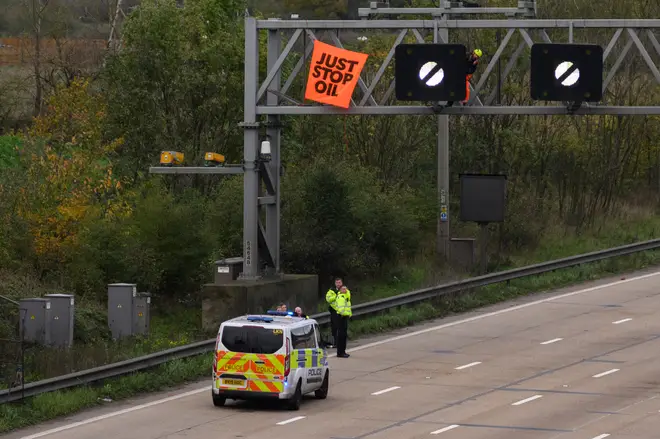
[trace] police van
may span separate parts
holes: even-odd
[[[270,399],[285,400],[289,410],[299,410],[303,395],[314,392],[317,398],[324,399],[328,396],[329,376],[328,358],[323,344],[318,323],[313,319],[298,317],[286,312],[269,311],[267,315],[246,315],[223,322],[218,330],[213,368],[213,381],[212,398],[215,406],[223,406],[227,400]]]

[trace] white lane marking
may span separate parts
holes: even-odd
[[[611,435],[609,434],[602,434],[593,438],[591,439],[603,439]]]
[[[432,435],[436,435],[444,432],[449,431],[458,427],[460,426],[458,425],[450,425],[450,426],[434,431],[430,433]]]
[[[524,404],[528,402],[530,402],[537,399],[542,398],[542,395],[537,395],[512,403],[513,406],[516,406]]]
[[[385,344],[452,327],[463,324],[501,315],[522,309],[558,300],[624,284],[654,277],[660,275],[660,271],[616,281],[550,297],[494,311],[420,330],[355,347],[347,350],[347,352],[354,352],[379,346]],[[164,403],[207,391],[207,387],[204,388],[144,404],[109,413],[52,429],[41,432],[34,435],[23,437],[19,439],[34,439],[92,423],[102,420],[114,417]],[[337,354],[331,354],[327,357],[335,357]]]
[[[21,439],[34,439],[64,431],[99,421],[129,413],[146,408],[151,407],[183,398],[205,392],[209,392],[213,387],[203,387],[205,388],[198,389],[169,397],[151,402],[102,415],[62,426],[31,435],[22,437]]]
[[[594,374],[593,378],[599,378],[616,372],[620,370],[621,369],[612,369],[595,375]]]
[[[298,421],[306,418],[306,416],[299,416],[283,421],[279,422],[275,425],[284,425]]]
[[[619,324],[627,322],[632,320],[632,318],[627,318],[625,319],[619,320],[611,323],[615,324]]]
[[[391,391],[396,390],[402,388],[399,386],[395,386],[385,389],[372,393],[370,394],[375,396],[383,394]]]
[[[550,344],[563,340],[563,338],[557,338],[550,340],[539,343],[542,345],[546,345]]]
[[[472,363],[466,364],[455,368],[455,370],[460,370],[472,367],[483,363],[481,362],[474,362]]]

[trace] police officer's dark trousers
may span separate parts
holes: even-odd
[[[338,316],[337,339],[337,355],[341,355],[346,354],[348,325],[349,317],[345,316]]]

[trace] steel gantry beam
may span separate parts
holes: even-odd
[[[268,117],[269,123],[278,123],[274,117],[304,115],[436,115],[438,123],[438,199],[445,219],[438,222],[438,251],[446,256],[449,250],[449,226],[447,215],[449,196],[448,183],[448,116],[458,115],[660,115],[660,106],[651,101],[646,105],[625,106],[618,103],[608,92],[616,82],[615,78],[631,63],[648,72],[650,97],[660,91],[660,69],[657,63],[660,52],[658,37],[660,19],[630,20],[605,19],[587,20],[491,19],[487,20],[451,19],[456,15],[475,13],[477,8],[456,9],[444,7],[419,10],[409,7],[402,10],[365,8],[360,11],[361,16],[400,15],[429,15],[433,19],[365,20],[265,20],[247,19],[246,41],[254,41],[262,31],[268,34],[268,66],[263,80],[259,80],[257,50],[246,54],[246,114]],[[468,31],[480,30],[503,30],[505,34],[500,43],[487,52],[488,63],[474,75],[475,83],[471,83],[471,98],[466,106],[441,107],[432,102],[413,105],[393,100],[395,85],[392,70],[395,47],[401,43],[460,42],[469,40]],[[567,42],[598,43],[603,45],[605,67],[603,88],[604,102],[573,108],[567,105],[544,105],[527,98],[507,98],[504,83],[516,69],[520,88],[520,73],[527,73],[530,49],[535,42]],[[368,53],[370,58],[358,82],[350,107],[344,109],[304,101],[305,67],[310,59],[313,43],[317,39],[335,46]],[[359,41],[361,36],[376,33],[391,38],[390,48],[372,54]],[[246,216],[246,231],[244,244],[248,250],[257,237],[254,231],[258,218]],[[265,230],[266,242],[278,243],[262,250],[272,255],[279,250],[279,230],[274,227]],[[535,3],[520,2],[516,11],[486,11],[508,15],[526,16],[535,9]],[[274,54],[276,44],[270,42],[276,36],[288,39],[282,50]],[[255,269],[245,266],[245,279],[257,277]],[[502,90],[504,105],[494,105],[498,90]],[[246,148],[252,148],[255,141],[246,134]],[[281,87],[273,80],[280,75],[285,83]],[[245,204],[255,203],[246,191]],[[506,64],[502,72],[496,68],[503,60]]]
[[[444,42],[443,34],[479,29],[503,29],[506,34],[495,51],[490,54],[488,64],[474,75],[478,82],[473,85],[469,106],[443,108],[443,114],[454,115],[660,115],[660,105],[634,106],[608,105],[604,103],[586,105],[574,111],[562,105],[536,105],[530,100],[529,105],[493,105],[496,85],[493,81],[497,63],[505,58],[509,58],[499,81],[500,87],[531,47],[536,42],[576,42],[575,33],[582,31],[609,31],[612,36],[601,42],[605,48],[604,59],[606,67],[603,92],[607,92],[613,80],[633,56],[641,57],[641,62],[655,81],[654,87],[660,87],[660,66],[656,60],[660,55],[660,19],[636,20],[530,20],[526,19],[496,20],[357,20],[353,21],[331,20],[308,21],[302,20],[257,20],[257,29],[277,30],[282,33],[294,33],[275,64],[279,70],[285,64],[297,61],[279,94],[281,103],[277,105],[265,104],[262,99],[267,87],[266,81],[260,84],[256,110],[257,115],[433,115],[433,105],[402,105],[392,100],[394,92],[394,80],[390,71],[395,47],[403,42]],[[342,32],[354,40],[356,31],[375,31],[392,35],[393,44],[383,56],[369,54],[374,64],[380,64],[371,81],[361,77],[351,107],[346,110],[329,106],[302,104],[302,93],[293,93],[291,87],[299,75],[311,52],[311,44],[306,44],[307,50],[303,57],[296,50],[302,46],[298,40],[303,39],[311,43],[315,39],[324,40],[330,44],[341,45]],[[563,34],[561,38],[551,39],[548,32]],[[359,46],[352,41],[351,48],[360,51]],[[276,72],[269,71],[266,80]],[[581,42],[600,42],[579,40]]]
[[[618,104],[608,94],[618,74],[633,62],[640,68],[646,67],[650,83],[649,97],[660,91],[659,38],[660,20],[573,20],[501,19],[489,20],[451,19],[455,15],[490,12],[518,16],[528,15],[531,2],[522,2],[510,11],[479,11],[475,8],[448,9],[447,5],[430,11],[360,10],[361,16],[384,15],[430,15],[432,19],[368,20],[258,20],[250,16],[245,21],[244,108],[244,155],[242,164],[234,168],[151,168],[150,173],[184,174],[215,173],[244,175],[243,280],[255,280],[266,274],[280,274],[280,158],[281,116],[290,115],[436,115],[438,122],[439,203],[448,203],[448,116],[469,115],[660,115],[660,105],[628,106]],[[466,105],[439,109],[436,103],[413,105],[393,100],[395,85],[392,70],[395,47],[402,43],[459,42],[468,40],[467,32],[479,30],[505,30],[505,35],[496,47],[486,52],[488,63],[475,74],[470,101]],[[604,102],[575,108],[559,105],[540,105],[527,98],[507,98],[504,83],[513,72],[527,69],[526,58],[534,42],[567,42],[600,43],[605,47]],[[370,58],[359,79],[350,107],[346,110],[304,101],[305,70],[316,38],[335,46],[368,53]],[[360,38],[361,34],[388,36],[392,42],[389,48],[377,53],[369,53]],[[265,162],[259,158],[260,144],[267,138],[271,146],[271,161]],[[267,64],[264,75],[260,75],[259,56],[263,43],[267,44]],[[494,105],[497,90],[501,90],[508,105]],[[448,225],[439,232],[448,243]],[[502,73],[495,67],[502,61],[506,62]],[[263,222],[260,212],[262,208],[266,210]]]

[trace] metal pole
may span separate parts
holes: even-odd
[[[280,147],[281,137],[281,127],[280,116],[274,115],[268,115],[268,122],[267,132],[271,145],[271,161],[266,165],[269,169],[272,186],[274,190],[274,203],[266,204],[266,240],[270,249],[274,265],[275,274],[280,274],[280,183],[281,161]],[[280,31],[276,29],[268,31],[267,71],[270,72],[274,67],[281,51],[281,38]],[[269,89],[279,92],[281,87],[281,68],[278,72],[269,86]],[[275,106],[279,105],[279,99],[277,95],[273,93],[267,93],[267,105],[271,105]]]
[[[24,390],[25,382],[25,374],[26,370],[25,363],[25,341],[24,332],[25,317],[27,314],[27,310],[19,309],[19,315],[21,319],[20,329],[20,339],[21,361],[21,398],[22,402],[25,402],[25,394]]]
[[[245,57],[244,76],[245,80],[244,113],[244,205],[243,256],[244,260],[243,269],[240,278],[246,280],[258,280],[259,270],[258,231],[258,212],[259,178],[257,158],[259,143],[259,136],[256,111],[256,103],[258,75],[258,35],[256,18],[247,17],[245,21]]]
[[[480,223],[480,244],[480,274],[485,274],[487,271],[487,265],[488,261],[487,254],[487,247],[489,234],[488,227],[488,223]]]
[[[449,198],[449,119],[447,115],[439,115],[437,118],[438,129],[437,146],[437,182],[440,210],[437,222],[437,254],[447,260],[450,258],[450,241]],[[434,42],[438,43],[438,38],[442,42],[449,43],[447,27],[438,28],[436,25],[434,38]]]
[[[497,105],[501,105],[501,58],[499,58],[497,62],[497,80],[496,97],[497,95],[496,101]],[[498,29],[497,32],[497,44],[499,48],[501,42],[501,38],[500,29]]]

